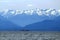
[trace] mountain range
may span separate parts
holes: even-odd
[[[24,12],[21,14],[20,14],[13,16],[10,15],[8,11],[8,15],[8,16],[7,16],[6,14],[7,18],[1,15],[0,16],[0,31],[8,30],[9,31],[19,31],[23,30],[36,31],[60,31],[60,16],[54,16],[50,15],[52,16],[47,16],[43,15],[39,16],[38,15],[35,11],[33,14],[34,15],[29,15],[24,13]],[[3,14],[5,12],[0,12],[0,14]],[[12,17],[8,17],[9,15],[10,16]]]
[[[60,31],[60,16],[58,17],[53,20],[45,20],[41,22],[38,22],[33,24],[27,25],[24,29],[30,30],[33,31]]]

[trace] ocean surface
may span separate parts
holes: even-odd
[[[39,31],[41,32],[33,31],[0,31],[0,40],[60,40],[60,32],[55,32],[57,31],[53,32],[47,32],[49,31],[45,32],[43,32]]]

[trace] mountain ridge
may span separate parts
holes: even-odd
[[[0,31],[18,31],[22,29],[23,28],[13,23],[2,16],[0,16]]]
[[[60,31],[60,21],[54,20],[45,20],[41,22],[39,22],[32,24],[26,26],[25,29],[35,31]]]

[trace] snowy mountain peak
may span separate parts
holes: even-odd
[[[9,9],[11,10],[8,9],[1,11],[0,12],[0,16],[2,11],[3,13],[2,12],[2,16],[12,16],[13,15],[14,16],[19,15],[25,13],[23,14],[30,15],[34,15],[35,12],[38,16],[46,15],[44,16],[48,16],[53,15],[53,16],[60,15],[60,10],[53,9],[49,8],[51,9],[39,9],[37,8],[36,10],[32,9],[28,10],[13,10]]]

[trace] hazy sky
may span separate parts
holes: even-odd
[[[0,10],[3,9],[24,9],[37,8],[51,8],[60,9],[60,0],[0,0]]]

